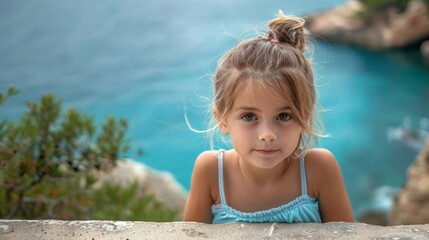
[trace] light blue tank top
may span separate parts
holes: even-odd
[[[218,154],[218,171],[219,191],[221,200],[221,204],[211,206],[211,211],[214,217],[212,223],[215,224],[219,224],[233,222],[274,222],[297,223],[306,223],[310,222],[321,223],[321,218],[319,208],[319,204],[316,198],[311,197],[307,195],[307,188],[304,155],[301,156],[300,161],[300,167],[301,185],[302,191],[301,196],[286,204],[275,208],[248,213],[237,210],[231,207],[227,204],[224,191],[223,174],[223,151],[221,150]]]

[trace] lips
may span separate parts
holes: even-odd
[[[256,153],[257,152],[264,155],[270,155],[275,153],[279,150],[271,149],[256,149]]]

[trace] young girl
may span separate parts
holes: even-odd
[[[258,37],[242,42],[225,54],[220,61],[214,77],[214,98],[212,106],[212,112],[220,131],[224,134],[229,135],[233,146],[232,150],[208,151],[204,152],[197,158],[193,172],[190,191],[183,217],[184,221],[193,221],[207,223],[250,222],[308,222],[353,221],[353,214],[338,164],[332,153],[325,149],[310,149],[311,139],[319,135],[314,127],[316,95],[311,64],[304,54],[306,46],[306,39],[303,18],[289,17],[280,12],[278,17],[268,23],[269,27],[265,37]]]

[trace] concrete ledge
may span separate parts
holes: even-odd
[[[429,239],[429,224],[423,225],[404,225],[384,227],[359,223],[293,224],[266,223],[262,224],[240,223],[216,225],[182,222],[163,223],[143,222],[103,221],[69,221],[47,220],[0,220],[0,239],[4,240],[15,239],[24,239],[28,240],[43,239],[121,239],[125,240],[142,239],[224,239],[335,239],[391,239],[395,240],[404,239]]]

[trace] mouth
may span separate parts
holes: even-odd
[[[256,149],[255,151],[261,154],[266,155],[270,155],[275,153],[280,150],[272,149]]]

